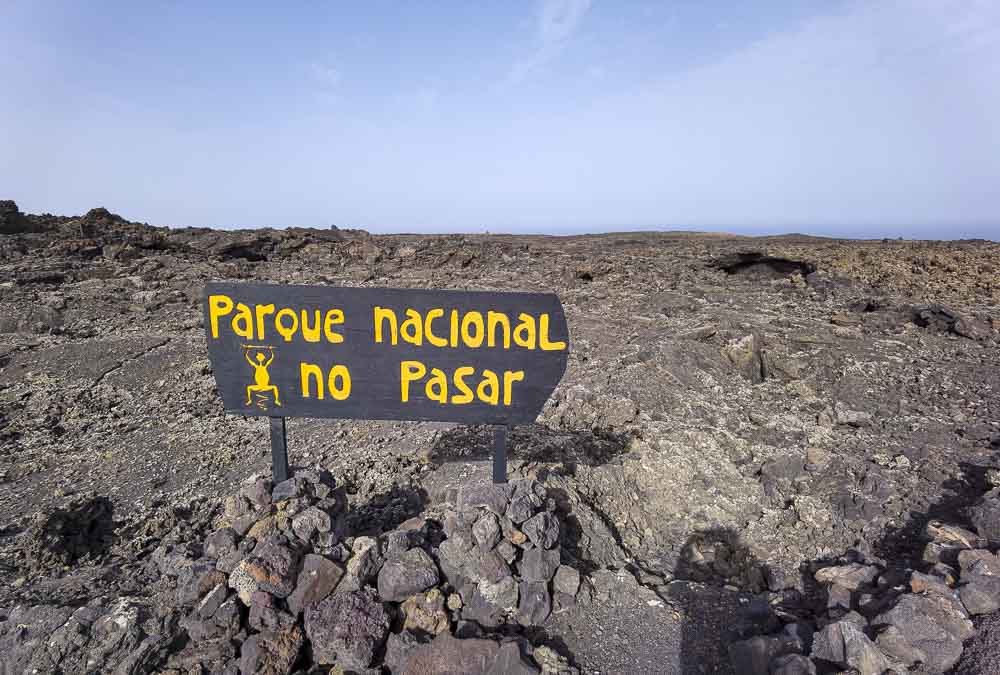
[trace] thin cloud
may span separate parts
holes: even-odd
[[[339,85],[343,77],[341,71],[331,66],[321,63],[315,62],[310,65],[310,69],[312,77],[320,86],[327,90],[334,89]]]
[[[579,28],[592,4],[591,0],[541,0],[536,8],[535,27],[535,45],[528,55],[516,62],[508,73],[506,84],[518,84],[551,61],[565,48]]]

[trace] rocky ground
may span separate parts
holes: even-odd
[[[82,217],[22,215],[11,201],[0,204],[0,672],[433,672],[618,673],[999,672],[1000,459],[1000,244],[988,242],[845,241],[796,236],[757,238],[677,233],[573,237],[372,235],[359,231],[293,229],[244,231],[153,228],[96,208]],[[536,424],[513,430],[510,488],[499,503],[475,491],[489,485],[489,430],[444,424],[289,420],[290,458],[299,476],[288,485],[270,486],[266,422],[223,415],[207,358],[199,303],[205,280],[558,292],[572,336],[568,372]],[[507,511],[520,498],[545,525],[526,527]]]

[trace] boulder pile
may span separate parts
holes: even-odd
[[[574,605],[580,592],[580,574],[560,561],[560,525],[544,487],[531,479],[502,485],[476,484],[458,489],[453,506],[426,513],[377,536],[345,536],[344,500],[329,476],[319,471],[300,471],[295,477],[273,486],[268,479],[256,479],[226,501],[223,514],[195,557],[189,547],[163,543],[151,557],[162,574],[176,579],[176,602],[186,610],[179,623],[188,640],[183,649],[170,655],[162,670],[167,673],[213,672],[245,675],[302,672],[387,673],[576,673],[565,659],[546,646],[533,646],[524,636],[524,629],[544,624],[551,613]]]
[[[752,675],[802,675],[846,670],[866,675],[909,672],[916,667],[922,673],[947,673],[961,660],[964,641],[976,634],[972,618],[1000,610],[1000,504],[1000,487],[984,495],[969,510],[969,519],[975,531],[933,519],[923,528],[926,542],[920,570],[891,568],[883,561],[867,560],[857,554],[809,570],[825,607],[817,607],[800,597],[778,599],[767,633],[735,642],[729,646],[730,659],[736,672]]]

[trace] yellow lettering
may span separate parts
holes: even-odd
[[[351,379],[349,371],[346,366],[340,365],[336,365],[330,371],[328,378],[328,388],[332,396],[335,400],[342,401],[349,397],[351,390]],[[338,387],[338,379],[340,382]]]
[[[461,323],[462,331],[462,338],[465,345],[470,348],[477,348],[481,346],[484,338],[485,328],[482,314],[477,311],[472,311],[465,314]],[[475,335],[470,334],[470,326],[475,328]]]
[[[383,342],[382,324],[383,319],[388,320],[391,334],[391,344],[396,345],[398,341],[398,329],[397,318],[393,310],[375,306],[374,309],[374,320],[375,342],[379,343]]]
[[[275,306],[271,303],[266,305],[256,305],[255,308],[257,339],[261,340],[265,340],[265,335],[264,318],[268,315],[273,314],[275,310]]]
[[[521,313],[518,317],[520,322],[514,331],[513,338],[515,343],[520,346],[529,349],[535,349],[536,345],[536,330],[534,318],[526,313]]]
[[[509,349],[511,340],[511,328],[509,319],[504,313],[492,311],[488,311],[487,316],[487,343],[488,347],[496,347],[496,329],[498,325],[503,328],[503,349]]]
[[[317,391],[317,397],[320,401],[324,399],[324,389],[322,371],[319,366],[303,362],[300,362],[300,379],[302,398],[311,398],[310,390],[311,392],[309,377],[312,376],[315,380]]]
[[[238,303],[236,306],[237,315],[233,317],[231,324],[234,333],[247,339],[253,339],[253,316],[249,307],[243,303]]]
[[[311,328],[309,325],[309,312],[306,310],[301,310],[301,324],[302,334],[305,341],[315,343],[320,341],[321,325],[319,310],[314,310],[315,323]]]
[[[451,403],[459,405],[467,404],[473,401],[474,396],[472,391],[464,381],[464,376],[471,375],[475,372],[473,367],[458,367],[454,373],[454,381],[455,385],[462,393],[451,398]]]
[[[458,328],[458,314],[457,310],[452,310],[450,316],[450,345],[453,349],[458,346],[459,333]]]
[[[487,369],[483,371],[483,379],[480,383],[477,389],[477,395],[480,400],[494,406],[498,405],[499,397],[499,379],[496,373]],[[489,393],[486,392],[488,387]]]
[[[425,393],[428,399],[444,404],[447,403],[448,392],[447,375],[441,370],[437,368],[432,368],[430,377],[425,386]]]
[[[274,321],[276,329],[282,336],[286,342],[290,342],[298,328],[299,321],[297,314],[292,310],[287,308],[283,308],[276,313]],[[291,326],[287,326],[282,323],[283,316],[291,319]]]
[[[400,364],[401,388],[401,401],[406,403],[409,399],[409,383],[421,379],[426,373],[426,368],[420,361],[402,361]]]
[[[327,341],[333,344],[338,344],[344,342],[344,337],[337,333],[333,332],[333,325],[344,324],[344,314],[342,310],[338,309],[330,309],[325,314],[323,331]],[[395,338],[392,343],[395,344]]]
[[[539,344],[542,350],[552,351],[557,350],[563,350],[567,347],[565,341],[550,342],[548,333],[549,331],[549,315],[546,313],[542,313],[539,319]]]
[[[504,371],[504,392],[503,397],[505,406],[509,406],[511,404],[512,396],[512,386],[514,382],[524,381],[524,371]]]
[[[227,295],[211,295],[208,297],[211,334],[214,340],[219,338],[219,328],[218,323],[220,317],[228,315],[233,310],[233,301]]]
[[[402,323],[399,330],[403,340],[417,346],[423,345],[423,328],[420,315],[417,311],[407,308],[406,313],[407,318]],[[406,329],[411,328],[410,334]]]
[[[444,310],[439,308],[428,310],[425,320],[424,333],[427,340],[431,345],[438,347],[446,347],[448,343],[446,339],[435,336],[432,331],[432,323],[435,319],[444,316]]]

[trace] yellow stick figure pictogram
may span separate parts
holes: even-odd
[[[270,382],[268,368],[275,358],[273,347],[268,345],[242,345],[244,349],[244,355],[246,360],[254,370],[254,384],[247,387],[247,399],[244,405],[251,405],[254,392],[264,394],[269,393],[273,394],[275,405],[281,407],[278,388]],[[259,396],[257,405],[262,409],[266,407],[266,398]],[[250,355],[252,350],[258,350],[253,360]],[[269,351],[269,357],[264,356],[263,350]]]

